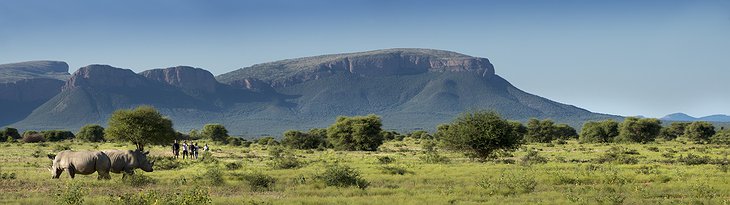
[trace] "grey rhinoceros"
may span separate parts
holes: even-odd
[[[103,150],[102,152],[106,154],[109,158],[111,162],[110,172],[117,173],[134,174],[134,169],[139,168],[147,172],[152,172],[153,168],[154,160],[150,162],[147,158],[147,154],[150,152],[145,152],[138,150]]]
[[[72,151],[66,150],[58,153],[53,160],[52,166],[49,170],[51,171],[53,180],[59,178],[63,171],[66,170],[72,179],[75,177],[75,174],[88,175],[97,172],[99,176],[98,179],[109,179],[111,178],[109,174],[111,166],[111,161],[105,153],[98,151]]]

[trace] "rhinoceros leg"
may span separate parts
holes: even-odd
[[[101,171],[97,171],[99,175],[98,178],[99,180],[102,179],[108,180],[112,178],[111,177],[108,171],[107,172]]]
[[[52,179],[58,179],[62,173],[63,171],[63,169],[59,169],[54,167],[52,168],[53,174]]]
[[[67,170],[69,174],[70,178],[72,178],[72,180],[75,176],[75,170],[76,172],[75,168],[71,167],[70,166]]]

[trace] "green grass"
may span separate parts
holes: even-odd
[[[730,150],[727,146],[688,144],[677,142],[660,142],[649,144],[582,144],[572,141],[562,145],[548,144],[526,144],[512,155],[497,161],[483,162],[472,161],[457,153],[439,152],[451,160],[447,163],[424,163],[419,141],[407,138],[405,142],[388,142],[377,152],[304,151],[298,149],[294,154],[302,163],[301,168],[281,169],[270,166],[271,160],[266,147],[255,145],[249,148],[214,145],[211,150],[215,159],[205,162],[178,159],[177,168],[167,165],[168,169],[158,169],[143,176],[153,179],[151,183],[134,184],[122,182],[120,174],[112,174],[112,180],[98,181],[95,174],[78,176],[72,181],[65,172],[59,180],[52,180],[47,169],[51,163],[45,154],[52,152],[57,145],[68,146],[73,150],[110,149],[133,149],[131,145],[116,143],[101,144],[68,142],[38,144],[6,143],[0,144],[0,173],[15,173],[15,179],[0,179],[0,204],[45,204],[58,201],[57,193],[71,200],[80,195],[84,204],[108,204],[126,194],[133,196],[153,192],[162,197],[177,193],[209,193],[212,204],[488,204],[730,204],[730,174],[714,164],[688,165],[677,160],[690,154],[709,157],[713,159],[723,159]],[[368,188],[328,186],[317,178],[330,164],[343,164],[356,169],[369,184]],[[622,153],[639,161],[635,164],[623,164],[619,161],[598,163],[598,159],[613,147],[621,147]],[[519,163],[530,149],[537,150],[539,156],[548,159],[547,163]],[[151,156],[170,156],[169,147],[151,146]],[[407,170],[404,175],[388,173],[386,166]],[[382,164],[379,159],[385,156],[394,159],[389,164]],[[240,168],[226,169],[228,163],[241,164]],[[209,178],[220,175],[224,178],[222,184]],[[251,184],[253,180],[267,182],[262,185]],[[66,187],[77,187],[74,192]],[[503,162],[515,161],[512,165]]]

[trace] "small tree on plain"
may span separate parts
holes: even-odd
[[[696,121],[698,122],[693,122],[689,124],[686,128],[683,136],[687,137],[689,139],[698,143],[704,143],[709,142],[711,136],[712,137],[715,133],[714,127],[711,123],[702,121]]]
[[[335,149],[343,150],[375,151],[383,142],[383,136],[381,135],[382,127],[381,129],[382,123],[379,116],[373,114],[366,116],[359,116],[349,117],[341,116],[337,118],[336,122],[327,129],[327,140],[333,145]]]
[[[101,126],[97,124],[88,124],[84,126],[83,126],[77,134],[76,138],[82,140],[90,142],[100,142],[104,141],[104,128]]]
[[[471,158],[484,159],[494,156],[496,151],[512,151],[521,145],[522,141],[522,137],[515,125],[503,119],[496,112],[479,111],[462,114],[446,127],[441,128],[436,136],[439,136],[443,147],[447,149],[464,152],[465,155]]]
[[[223,125],[219,124],[205,124],[200,134],[203,138],[214,140],[212,141],[224,142],[228,136],[228,132],[226,128]]]
[[[618,127],[618,123],[612,120],[607,120],[603,121],[594,121],[586,122],[583,127],[580,134],[579,141],[585,143],[605,143],[613,141],[613,139],[619,135]]]
[[[661,123],[658,119],[650,118],[644,118],[640,119],[635,117],[627,117],[619,126],[619,141],[626,142],[630,142],[645,143],[654,141],[659,134],[662,127]]]
[[[104,138],[108,140],[128,141],[134,143],[139,150],[144,150],[144,145],[149,144],[167,144],[171,142],[175,139],[175,132],[172,126],[172,122],[169,118],[164,117],[156,110],[150,106],[140,106],[134,109],[123,109],[115,111],[110,118],[106,129]]]
[[[685,131],[686,127],[691,123],[681,122],[673,122],[667,127],[663,127],[660,131],[660,132],[659,136],[664,139],[667,140],[673,140],[683,135]]]

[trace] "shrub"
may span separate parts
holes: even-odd
[[[694,165],[711,164],[713,163],[713,159],[708,156],[703,156],[695,155],[691,153],[688,153],[686,157],[681,155],[678,157],[677,161],[686,165]]]
[[[628,142],[645,143],[654,141],[659,134],[662,128],[661,123],[658,119],[650,118],[645,118],[627,117],[619,126],[619,135],[618,140],[624,142]]]
[[[524,137],[525,141],[530,142],[547,143],[555,139],[563,138],[561,131],[554,123],[553,121],[548,119],[544,120],[533,119],[528,120],[526,127],[527,131]]]
[[[336,122],[327,128],[327,140],[332,144],[335,149],[342,150],[375,151],[383,142],[383,136],[381,135],[382,127],[381,129],[382,123],[379,116],[371,114],[367,116],[357,116],[351,117],[341,116],[337,118]]]
[[[383,173],[393,175],[404,175],[409,173],[413,173],[414,172],[410,171],[403,167],[397,166],[382,166],[381,169]]]
[[[78,183],[67,183],[65,187],[61,187],[57,192],[56,197],[56,204],[70,205],[83,204],[84,198],[88,193],[88,189]]]
[[[637,158],[630,155],[638,155],[638,152],[635,150],[629,150],[625,148],[621,147],[611,147],[606,153],[593,161],[600,163],[605,163],[628,164],[636,164],[640,161]]]
[[[218,160],[215,158],[213,156],[211,152],[207,152],[203,151],[201,156],[200,161],[207,164],[212,163],[218,163]]]
[[[525,166],[527,166],[535,164],[543,164],[548,162],[548,159],[544,157],[540,156],[538,151],[531,149],[532,150],[528,150],[527,154],[523,157],[521,159],[521,164]]]
[[[518,174],[510,172],[504,172],[498,177],[494,177],[488,176],[484,177],[477,182],[477,186],[487,191],[487,195],[492,195],[499,194],[505,196],[511,196],[515,195],[520,194],[532,193],[535,189],[537,185],[537,181],[530,176],[526,174]]]
[[[239,169],[243,167],[242,163],[238,162],[229,162],[231,163],[227,163],[225,166],[227,170],[235,170]]]
[[[678,137],[683,135],[685,131],[685,128],[691,123],[681,122],[673,122],[667,127],[663,127],[660,131],[660,132],[659,136],[665,139],[666,140],[673,140],[677,138]]]
[[[14,139],[20,139],[21,137],[17,129],[8,127],[4,128],[6,129],[0,130],[0,142],[4,141],[8,142],[12,142],[16,140]]]
[[[464,152],[465,155],[471,158],[485,159],[490,157],[494,157],[495,152],[500,151],[512,151],[522,144],[522,139],[521,133],[517,131],[515,125],[502,118],[495,112],[490,112],[479,111],[472,113],[464,113],[451,123],[445,126],[440,126],[439,133],[437,133],[442,143],[445,148]]]
[[[348,187],[352,186],[356,186],[361,189],[365,189],[370,185],[367,181],[361,177],[359,171],[356,170],[346,165],[339,165],[335,164],[327,167],[323,173],[321,173],[314,178],[316,178],[324,182],[326,186]]]
[[[68,139],[72,139],[76,137],[74,135],[73,133],[69,131],[59,130],[49,130],[45,131],[42,131],[41,134],[47,141],[55,142],[56,141],[60,141]]]
[[[378,156],[377,158],[379,163],[382,164],[389,164],[395,161],[396,160],[388,156]]]
[[[697,143],[701,143],[708,142],[710,139],[715,133],[714,126],[707,122],[696,121],[698,122],[693,122],[686,127],[685,130],[683,137],[684,136],[691,140],[695,141]]]
[[[212,201],[209,193],[206,188],[198,187],[192,187],[183,191],[179,190],[172,193],[161,193],[154,190],[137,193],[129,193],[118,195],[112,195],[109,201],[113,204],[140,205],[154,204],[165,205],[175,205],[179,204],[194,205],[210,204]]]
[[[205,124],[200,134],[203,138],[210,139],[214,141],[216,141],[223,142],[228,136],[228,132],[227,130],[223,125],[219,124]]]
[[[257,172],[253,172],[255,173],[245,174],[239,177],[240,179],[245,180],[249,187],[251,191],[259,192],[260,191],[268,191],[272,189],[276,181],[276,179],[275,178],[265,174]]]
[[[606,120],[598,122],[594,121],[591,121],[584,124],[581,131],[579,141],[585,143],[604,143],[613,141],[613,139],[619,135],[618,127],[618,123],[612,120]]]
[[[209,166],[206,171],[200,175],[196,177],[196,181],[206,185],[210,185],[217,186],[222,185],[226,182],[225,181],[223,177],[223,173],[218,167],[214,166]]]
[[[721,131],[716,133],[713,137],[710,138],[710,140],[713,144],[730,145],[730,129],[725,129]]]
[[[173,170],[181,168],[182,166],[180,162],[172,157],[153,157],[149,156],[147,157],[151,160],[155,160],[154,169],[157,170]]]
[[[31,133],[33,134],[28,134],[23,136],[22,141],[25,143],[35,143],[44,142],[47,140],[41,134],[37,133]]]
[[[83,126],[77,134],[78,139],[90,142],[100,142],[104,141],[104,128],[101,126],[97,124],[88,124],[84,126]]]
[[[65,150],[71,150],[71,148],[69,144],[55,144],[53,150],[55,152],[57,152]]]
[[[150,184],[154,184],[158,181],[146,175],[145,175],[141,172],[137,172],[137,173],[130,175],[125,174],[125,175],[122,179],[122,183],[131,186],[136,187],[140,187],[145,186]]]
[[[319,147],[326,147],[326,141],[325,136],[318,135],[314,135],[294,130],[288,130],[283,135],[283,139],[281,140],[281,144],[290,148],[297,149],[315,149]]]

